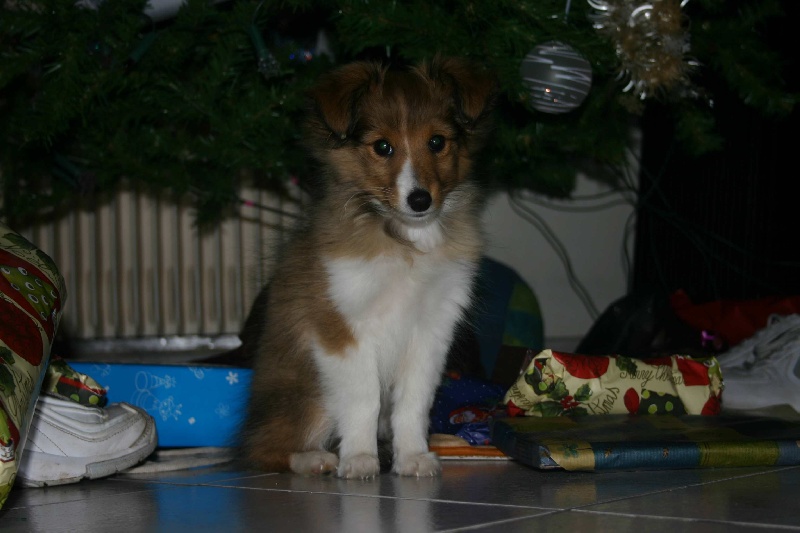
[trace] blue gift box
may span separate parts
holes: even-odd
[[[206,366],[100,363],[70,362],[69,366],[78,372],[88,375],[106,389],[109,403],[125,402],[142,408],[155,419],[159,447],[177,447],[234,446],[245,411],[252,373],[251,369],[223,366]]]

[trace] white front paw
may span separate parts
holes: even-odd
[[[431,452],[409,455],[401,455],[395,457],[392,470],[397,474],[402,476],[431,477],[440,475],[441,471],[441,466],[438,458],[436,454]]]
[[[379,474],[380,470],[379,460],[377,455],[363,454],[359,454],[353,456],[340,458],[339,465],[337,471],[337,476],[346,479],[361,479],[372,478]]]
[[[290,455],[290,466],[291,470],[297,473],[305,475],[311,475],[328,474],[336,469],[338,462],[338,457],[334,454],[324,451],[310,451],[306,452],[295,453]]]

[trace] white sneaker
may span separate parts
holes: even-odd
[[[85,478],[92,479],[105,477],[140,463],[153,452],[157,444],[155,420],[143,410],[125,403],[114,403],[103,408],[89,407],[70,400],[43,393],[38,399],[18,470],[17,481],[24,487],[37,487],[75,483]]]
[[[724,378],[726,370],[740,367],[749,368],[755,365],[758,360],[767,357],[771,354],[781,350],[781,345],[795,341],[800,335],[800,314],[791,314],[787,315],[773,314],[768,317],[766,326],[749,338],[744,340],[727,351],[717,356]]]
[[[731,360],[727,366],[723,365],[726,355],[722,353],[719,357],[724,385],[722,403],[724,408],[742,410],[788,405],[800,414],[800,315],[789,315],[776,320],[774,314],[770,319],[771,325],[754,336],[759,338],[737,355],[738,360]],[[730,366],[735,362],[739,363],[735,366]]]

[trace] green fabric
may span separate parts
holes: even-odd
[[[543,324],[541,311],[536,296],[527,284],[520,280],[514,284],[509,302],[503,339],[503,345],[533,348],[543,346]]]

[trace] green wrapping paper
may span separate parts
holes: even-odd
[[[4,504],[14,483],[37,400],[50,358],[51,346],[58,327],[66,294],[65,282],[52,259],[20,235],[0,222],[0,508]]]
[[[547,349],[535,355],[529,350],[527,366],[506,394],[504,400],[509,415],[548,417],[567,415],[634,414],[715,415],[720,413],[723,382],[719,364],[715,357],[697,358],[680,355],[643,359],[635,359],[617,355],[593,356],[565,353]]]

